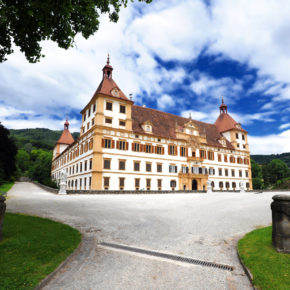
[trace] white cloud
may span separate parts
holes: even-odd
[[[282,130],[290,127],[290,123],[285,123],[287,124],[283,124],[279,126],[279,129]]]
[[[175,103],[174,99],[170,96],[166,94],[162,95],[159,99],[158,97],[157,103],[158,107],[159,108],[163,110],[167,110],[166,109],[174,106],[175,104]]]
[[[251,154],[276,154],[286,152],[290,152],[290,130],[286,130],[280,134],[274,134],[266,136],[251,136],[251,135],[247,138],[249,138],[250,150]]]

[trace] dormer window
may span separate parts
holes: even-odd
[[[151,126],[150,125],[146,125],[146,132],[151,132]]]
[[[150,121],[146,121],[141,124],[143,125],[141,125],[143,130],[147,133],[152,133],[152,123]]]

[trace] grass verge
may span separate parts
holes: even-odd
[[[272,227],[267,227],[265,228],[257,229],[245,235],[238,243],[238,250],[241,258],[246,267],[249,268],[253,276],[253,282],[256,287],[264,290],[268,289],[283,290],[289,289],[290,273],[290,254],[284,254],[276,252],[276,251],[272,245]]]
[[[1,185],[0,186],[0,194],[1,196],[1,192],[8,192],[14,184],[14,182],[7,182],[9,183],[5,183]]]
[[[76,230],[66,225],[46,219],[37,217],[17,214],[6,213],[4,218],[3,235],[3,239],[0,243],[0,289],[34,289],[40,281],[57,268],[57,266],[71,254],[81,241],[81,234]]]

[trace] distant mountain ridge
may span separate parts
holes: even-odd
[[[33,129],[10,129],[10,134],[16,141],[17,146],[19,149],[24,148],[25,145],[30,143],[33,147],[39,149],[52,150],[55,144],[59,138],[62,132],[61,130],[52,130],[45,128],[37,128]],[[73,132],[75,133],[72,133],[73,138],[76,139],[80,136],[78,132]]]
[[[279,154],[263,155],[251,155],[251,158],[257,162],[257,163],[262,164],[268,163],[272,161],[274,159],[279,159],[285,162],[290,169],[290,152],[286,153]]]

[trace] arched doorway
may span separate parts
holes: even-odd
[[[197,190],[197,182],[194,178],[192,181],[192,190]]]

